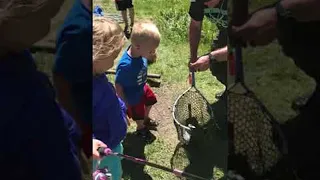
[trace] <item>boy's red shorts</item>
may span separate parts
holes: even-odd
[[[146,106],[151,106],[157,103],[157,99],[155,95],[149,86],[146,84],[144,87],[144,94],[142,98],[142,99],[139,104],[132,106],[127,107],[128,111],[128,115],[130,119],[131,117],[134,121],[139,120],[143,120],[145,117],[145,110]]]

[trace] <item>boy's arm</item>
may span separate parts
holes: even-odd
[[[84,128],[83,122],[81,120],[80,115],[76,108],[73,104],[74,101],[73,100],[71,90],[71,84],[62,76],[64,75],[57,74],[53,74],[53,83],[56,90],[57,96],[58,101],[61,106],[70,114],[79,126],[82,131]]]
[[[120,63],[117,67],[116,72],[115,85],[115,89],[117,94],[122,100],[125,104],[127,108],[128,107],[128,103],[126,98],[124,92],[123,86],[125,85],[129,85],[130,81],[131,83],[130,73],[127,73],[131,71],[130,70],[127,65],[120,62]]]
[[[71,89],[72,84],[67,81],[62,75],[58,74],[54,74],[53,77],[53,82],[56,89],[57,97],[59,104],[71,115],[73,119],[79,127],[81,132],[81,146],[84,151],[87,157],[90,157],[91,151],[90,153],[91,140],[89,141],[92,132],[92,128],[86,124],[84,123],[83,118],[79,112],[80,111],[74,104],[74,100]]]
[[[115,87],[117,95],[121,98],[121,99],[125,104],[127,108],[128,106],[128,104],[124,94],[123,88],[121,84],[117,83],[115,83]]]
[[[84,99],[91,99],[92,94],[89,90],[85,91],[86,88],[84,86],[91,84],[92,78],[91,60],[92,56],[92,52],[87,50],[91,48],[91,44],[83,43],[84,42],[91,42],[92,37],[85,33],[81,33],[72,35],[65,33],[61,38],[64,38],[59,41],[58,40],[56,57],[54,66],[53,71],[53,80],[54,84],[57,94],[57,98],[59,102],[62,106],[74,119],[80,128],[82,135],[82,147],[88,157],[92,154],[90,146],[92,142],[91,139],[92,130],[91,125],[90,127],[91,122],[85,123],[85,118],[87,121],[91,121],[91,119],[83,116],[80,112],[79,106],[76,106],[76,100],[81,99],[85,101]],[[87,108],[83,109],[91,109],[91,104],[89,103]],[[78,95],[75,94],[75,86],[77,89]],[[91,110],[90,112],[85,114],[91,114]]]

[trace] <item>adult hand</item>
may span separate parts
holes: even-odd
[[[204,71],[208,69],[210,65],[210,63],[209,56],[207,55],[203,56],[202,56],[195,61],[194,63],[190,63],[190,68],[195,71]]]
[[[238,39],[240,39],[244,42],[249,42],[250,46],[263,45],[261,46],[266,45],[270,43],[276,38],[277,32],[276,28],[277,18],[277,14],[275,8],[267,8],[258,11],[251,15],[251,16],[248,21],[244,24],[238,27],[233,26],[232,29],[232,33],[231,31],[232,36]]]
[[[100,141],[101,140],[93,139],[92,142],[92,150],[93,158],[96,159],[101,159],[100,154],[99,155],[98,149],[99,147],[103,147],[107,148],[107,145]]]
[[[210,66],[210,60],[209,55],[204,55],[197,59],[194,63],[190,63],[190,67],[192,70],[199,71],[206,71]],[[218,49],[210,53],[214,56],[214,57],[217,62],[227,61],[228,53],[228,48],[226,45],[225,47]]]

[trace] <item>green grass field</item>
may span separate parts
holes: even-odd
[[[137,20],[147,18],[153,20],[159,28],[162,35],[161,43],[158,52],[158,58],[156,63],[150,66],[149,73],[157,73],[162,75],[161,88],[154,89],[157,94],[161,95],[159,103],[163,105],[158,107],[154,113],[163,116],[165,124],[159,132],[154,132],[157,138],[153,143],[148,145],[144,144],[132,134],[135,128],[133,123],[129,128],[129,132],[124,142],[125,149],[125,153],[137,157],[146,158],[150,161],[169,167],[171,165],[170,161],[174,153],[177,143],[176,137],[169,108],[172,106],[172,102],[178,94],[182,93],[188,86],[186,82],[186,78],[188,73],[187,65],[189,54],[189,47],[187,38],[187,34],[189,21],[188,13],[189,1],[181,0],[139,0],[134,2],[136,17]],[[271,112],[281,123],[296,114],[290,108],[292,100],[296,97],[311,91],[315,83],[302,72],[298,70],[290,59],[282,55],[280,48],[275,42],[268,46],[254,49],[248,48],[244,50],[244,56],[245,78],[248,85],[258,96]],[[223,174],[219,167],[213,168],[214,165],[209,163],[199,164],[194,159],[197,158],[204,162],[206,159],[213,160],[212,154],[219,156],[219,148],[217,140],[212,143],[204,147],[205,151],[200,151],[193,154],[200,155],[197,157],[181,157],[181,164],[188,160],[193,159],[194,165],[188,165],[187,171],[209,176],[213,174],[218,177],[222,177]],[[142,166],[125,161],[123,161],[124,173],[124,179],[137,180],[147,179],[162,180],[175,180],[177,178],[170,174],[160,170],[146,166]],[[198,73],[196,77],[197,86],[210,102],[215,102],[214,95],[224,88],[211,74],[209,70],[206,72]],[[216,35],[216,27],[209,22],[205,20],[204,25],[199,54],[205,54],[210,48],[210,44],[212,40]],[[35,54],[39,68],[51,77],[51,71],[53,59],[53,55],[42,53]],[[101,5],[106,13],[118,14],[112,1],[100,1],[96,0],[95,3]],[[270,0],[262,0],[251,4],[251,9],[268,4]],[[62,12],[61,18],[56,18],[53,23],[54,24],[53,31],[58,27],[65,12]],[[55,33],[51,33],[47,41],[52,41],[50,37]],[[109,77],[113,80],[113,75]],[[201,166],[196,169],[196,165]]]

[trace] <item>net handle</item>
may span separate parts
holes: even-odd
[[[242,50],[240,46],[236,46],[235,49],[235,57],[236,71],[235,76],[236,74],[236,80],[235,78],[236,83],[242,82],[243,84],[244,80],[244,74],[243,67],[242,54]]]
[[[191,76],[192,82],[192,87],[195,87],[195,72],[193,71],[191,71],[191,74],[192,78]]]

